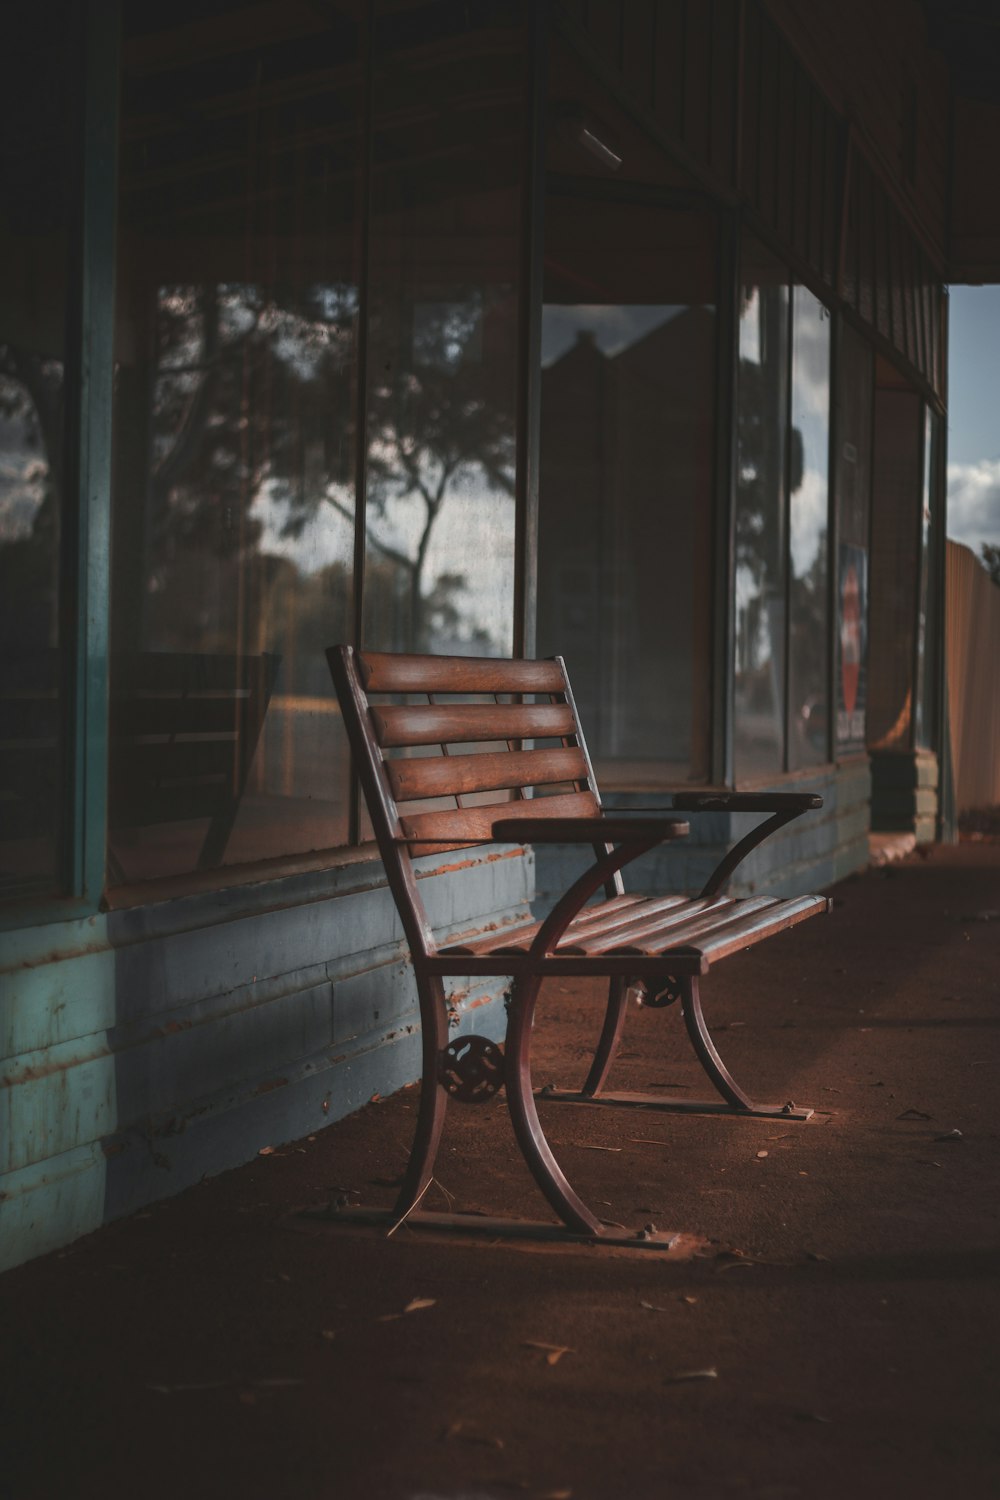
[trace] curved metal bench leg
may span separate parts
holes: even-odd
[[[602,1030],[592,1064],[581,1091],[583,1098],[593,1097],[598,1094],[606,1082],[608,1074],[615,1058],[626,1018],[629,992],[626,980],[622,978],[612,978],[609,983],[609,995]]]
[[[505,1047],[505,1081],[513,1129],[525,1160],[544,1196],[569,1229],[574,1233],[597,1236],[602,1233],[600,1223],[573,1190],[554,1157],[541,1127],[531,1086],[530,1049],[532,1023],[541,981],[538,977],[531,976],[515,982],[510,1006]]]
[[[734,1109],[752,1110],[756,1108],[752,1101],[737,1085],[725,1066],[714,1044],[705,1022],[701,1005],[698,981],[695,977],[682,979],[682,996],[681,1007],[686,1028],[694,1050],[704,1070],[720,1094]]]
[[[732,1077],[722,1060],[709,1033],[702,1011],[697,977],[682,980],[682,1013],[688,1034],[702,1067],[722,1097],[736,1111],[757,1116],[804,1120],[809,1119],[814,1112],[811,1108],[797,1108],[791,1100],[781,1105],[767,1105],[756,1103],[745,1094]]]
[[[440,1055],[448,1043],[448,1013],[443,981],[439,977],[417,974],[417,980],[422,1032],[422,1069],[420,1099],[415,1135],[409,1160],[394,1210],[397,1216],[408,1214],[425,1190],[431,1180],[449,1097],[439,1081],[438,1071]]]

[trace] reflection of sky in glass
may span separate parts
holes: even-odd
[[[597,346],[604,355],[613,357],[684,311],[685,307],[674,305],[619,305],[585,304],[573,305],[547,304],[543,309],[542,332],[542,367],[548,367],[571,349],[582,331],[592,333]]]
[[[803,468],[801,484],[792,492],[790,546],[793,574],[800,579],[809,572],[822,548],[827,530],[828,485],[830,322],[828,313],[819,301],[804,288],[796,287],[794,293],[793,322],[792,425],[801,434]]]

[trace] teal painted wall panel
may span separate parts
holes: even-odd
[[[115,1020],[114,956],[105,945],[102,951],[83,951],[44,963],[18,964],[0,969],[0,1072],[3,1061],[50,1046],[88,1037],[107,1029]]]
[[[95,1142],[113,1128],[116,1120],[116,1072],[114,1059],[110,1056],[104,1035],[93,1038],[89,1050],[82,1051],[79,1042],[60,1044],[5,1064],[0,1072],[0,1172],[14,1170],[69,1151],[80,1144]]]
[[[323,871],[5,935],[0,971],[0,1034],[9,1057],[0,1066],[0,1225],[4,1238],[0,1265],[8,1266],[67,1242],[110,1218],[249,1159],[265,1144],[277,1144],[319,1129],[370,1099],[414,1080],[420,1072],[419,1017],[414,979],[395,910],[378,861],[362,861]],[[435,927],[443,933],[494,925],[526,912],[532,858],[489,855],[462,862],[423,861],[420,888]],[[503,1029],[502,982],[490,981],[467,992],[458,982],[453,993],[463,1028],[499,1037]]]
[[[100,1145],[93,1143],[49,1160],[43,1164],[7,1174],[0,1179],[0,1272],[29,1259],[56,1249],[99,1227],[103,1221],[106,1190],[106,1161]]]

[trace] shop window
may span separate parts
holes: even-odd
[[[323,654],[329,644],[361,637],[370,648],[510,652],[513,646],[514,440],[520,175],[523,161],[525,50],[519,5],[421,7],[343,0],[317,7],[151,4],[130,0],[125,9],[115,444],[109,870],[113,884],[330,849],[354,839],[350,759]]]
[[[872,520],[872,573],[867,730],[869,749],[880,751],[912,751],[914,716],[914,676],[917,653],[916,629],[919,594],[919,517],[923,408],[919,395],[910,389],[881,388],[876,391]]]
[[[941,419],[925,407],[920,512],[920,550],[918,607],[916,631],[916,681],[915,744],[918,749],[936,749],[935,725],[938,703],[936,642],[938,638],[937,611],[940,589],[936,586],[937,564],[937,518],[940,501],[938,447],[940,441]]]
[[[740,319],[737,407],[737,480],[735,504],[734,767],[737,781],[760,779],[830,760],[828,465],[830,406],[830,320],[827,308],[805,287],[789,287],[786,269],[752,240],[745,247]]]
[[[792,293],[791,434],[793,465],[791,476],[789,519],[789,611],[787,764],[790,771],[829,761],[829,647],[828,556],[830,377],[830,313],[809,290],[796,285]]]
[[[426,16],[417,28],[406,8],[378,0],[372,76],[372,211],[369,231],[368,454],[365,502],[364,642],[373,649],[510,655],[514,647],[515,429],[517,386],[520,183],[523,164],[524,40],[516,6],[492,5],[456,23],[454,6],[438,6],[438,30],[448,45],[430,45]]]
[[[760,251],[754,255],[752,272],[745,257],[745,277],[741,293],[739,338],[737,480],[735,511],[735,578],[734,765],[738,781],[780,773],[784,765],[784,732],[787,551],[788,349],[789,295],[784,268]]]
[[[344,2],[307,16],[281,6],[227,7],[228,27],[193,8],[132,3],[125,10],[115,448],[109,839],[112,880],[126,881],[336,845],[348,837],[348,757],[328,688],[323,647],[351,633],[361,92],[359,5]],[[263,705],[247,684],[265,661],[273,669]]]
[[[546,266],[542,340],[538,624],[539,652],[565,655],[582,717],[603,784],[623,788],[705,781],[709,776],[711,575],[716,317],[714,303],[715,219],[708,214],[603,198],[598,190],[580,193],[565,181],[551,189],[546,207]]]
[[[65,886],[65,857],[67,724],[71,689],[67,621],[59,606],[62,541],[73,481],[66,454],[66,338],[70,233],[76,217],[80,6],[44,0],[35,5],[12,7],[5,12],[3,46],[0,50],[0,174],[5,188],[0,223],[0,533],[0,899],[55,893]]]
[[[869,544],[874,360],[870,344],[847,323],[840,324],[836,380],[836,424],[837,444],[834,468],[837,548],[836,625],[835,634],[836,670],[836,749],[839,757],[865,751],[868,674]]]

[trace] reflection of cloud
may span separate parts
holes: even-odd
[[[826,472],[806,468],[800,486],[793,492],[791,506],[790,550],[794,577],[803,578],[812,566],[825,540],[827,523],[828,493]]]
[[[800,412],[807,411],[827,421],[829,406],[830,326],[829,313],[818,299],[804,287],[796,286],[794,290],[795,305],[794,328],[794,389],[793,400]]]
[[[1000,460],[983,460],[973,464],[948,464],[948,510],[947,533],[950,538],[969,546],[978,554],[981,542],[1000,543]]]

